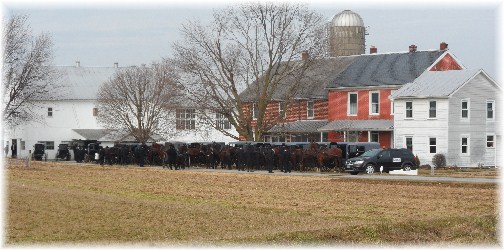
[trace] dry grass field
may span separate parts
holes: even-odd
[[[29,169],[21,161],[9,160],[5,169],[6,191],[6,246],[59,244],[84,245],[142,244],[164,246],[201,244],[222,246],[237,245],[351,245],[355,244],[376,245],[437,245],[452,244],[497,246],[499,242],[498,235],[498,187],[494,184],[473,184],[367,180],[321,177],[185,171],[172,171],[160,168],[112,167],[34,161]]]

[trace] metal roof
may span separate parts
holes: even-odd
[[[381,54],[373,54],[356,56],[355,61],[350,65],[334,80],[328,83],[327,88],[365,87],[370,86],[395,85],[402,85],[411,82],[419,76],[446,52],[438,49],[432,51],[423,51]]]
[[[412,97],[447,97],[453,93],[465,83],[481,72],[483,70],[477,69],[479,70],[460,70],[438,71],[426,71],[415,80],[412,82],[405,85],[395,92],[391,97],[392,99]]]
[[[99,140],[103,137],[110,133],[113,130],[105,129],[73,129],[77,134],[81,136],[86,140]]]
[[[352,26],[357,26],[364,27],[364,23],[362,18],[356,13],[350,10],[345,10],[337,14],[332,18],[331,23],[332,26],[347,26],[345,27]]]
[[[393,131],[393,120],[335,120],[322,127],[317,130],[319,131]]]
[[[287,97],[297,99],[327,99],[327,94],[326,85],[332,81],[357,58],[355,57],[348,56],[344,57],[334,57],[313,59],[312,64],[308,66],[304,75],[300,80],[293,75],[290,75],[281,80],[278,87],[272,96],[272,100],[285,100],[286,95]],[[243,101],[256,101],[257,87],[258,82],[262,82],[262,77],[259,81],[252,84],[240,94]],[[288,91],[293,84],[297,84],[299,87],[294,95],[295,96],[289,96]],[[303,61],[297,61],[291,63],[292,66]]]
[[[109,141],[113,142],[118,141],[124,141],[133,142],[137,140],[133,137],[126,132],[116,131],[118,130],[104,129],[73,129],[76,133],[83,137],[86,140]],[[156,134],[148,141],[162,141],[166,140],[161,136]]]
[[[300,120],[292,122],[286,123],[276,125],[267,132],[272,133],[316,133],[320,127],[322,127],[327,124],[327,120]]]
[[[135,137],[131,135],[128,132],[113,130],[107,134],[100,138],[99,141],[103,141],[124,142],[135,142],[137,141]],[[165,141],[165,140],[162,136],[155,134],[148,140],[148,142]]]
[[[97,94],[99,89],[102,84],[112,78],[115,72],[122,68],[108,67],[86,67],[64,66],[55,66],[61,76],[57,79],[56,83],[63,86],[60,100],[93,100],[97,99]]]

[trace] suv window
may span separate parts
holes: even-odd
[[[382,151],[379,155],[380,158],[389,157],[390,157],[390,152],[389,150],[386,150]]]
[[[403,152],[401,151],[403,150],[392,150],[392,157],[396,158],[399,157],[403,157],[405,156]]]

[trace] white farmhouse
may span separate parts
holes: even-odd
[[[501,166],[502,155],[499,153],[502,139],[502,132],[500,126],[500,118],[495,108],[500,106],[501,87],[482,70],[451,70],[449,71],[426,71],[411,83],[406,84],[391,96],[394,106],[394,139],[395,147],[409,149],[419,157],[421,164],[432,164],[432,158],[437,152],[446,155],[447,164],[462,167],[474,167],[479,165],[492,166]]]
[[[82,67],[78,64],[74,66],[57,66],[57,70],[62,73],[57,83],[63,85],[61,96],[56,100],[37,100],[37,113],[43,115],[44,119],[40,121],[35,121],[14,127],[4,127],[4,146],[17,145],[17,157],[29,157],[29,151],[33,149],[35,143],[45,143],[48,159],[55,159],[59,143],[81,143],[85,141],[99,141],[104,146],[110,146],[119,141],[131,140],[131,137],[117,132],[105,129],[97,122],[98,109],[96,103],[97,93],[101,85],[112,77],[116,71],[122,69],[116,65],[112,67]],[[196,113],[196,109],[184,108],[173,111],[173,132],[169,138],[158,139],[158,142],[171,141],[181,141],[185,142],[200,141],[209,141],[224,142],[235,141],[230,137],[225,136],[220,132],[203,124]],[[226,121],[221,121],[222,126],[227,126],[227,131],[232,134],[238,134]],[[10,149],[8,155],[12,155]],[[195,128],[206,128],[203,130]]]

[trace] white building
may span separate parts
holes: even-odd
[[[45,143],[48,159],[55,159],[59,143],[75,143],[79,141],[94,140],[101,142],[103,146],[111,146],[117,141],[131,140],[129,136],[105,129],[97,121],[97,115],[99,111],[96,104],[97,93],[102,83],[110,79],[116,71],[122,68],[116,67],[82,67],[78,66],[57,66],[62,76],[57,80],[63,87],[61,97],[56,100],[38,100],[36,113],[41,114],[46,118],[42,121],[32,122],[14,127],[4,127],[4,144],[9,146],[17,144],[17,157],[28,157],[30,151],[36,143]],[[195,129],[204,126],[200,121],[194,109],[177,109],[173,116],[173,136],[157,142],[172,141],[190,142],[195,141],[210,141],[223,142],[236,141],[230,137],[225,136],[220,132],[211,128],[201,131]],[[238,134],[229,126],[229,133]],[[10,149],[8,155],[12,155]],[[222,122],[223,126],[227,125]]]
[[[402,147],[411,149],[413,153],[419,157],[421,164],[432,164],[432,158],[437,152],[446,155],[447,164],[462,167],[474,167],[480,164],[488,166],[499,166],[502,162],[501,150],[497,150],[502,144],[502,132],[500,126],[500,118],[496,111],[500,104],[501,87],[482,70],[452,70],[450,71],[426,71],[413,82],[405,85],[391,96],[394,106],[394,132],[395,147]]]

